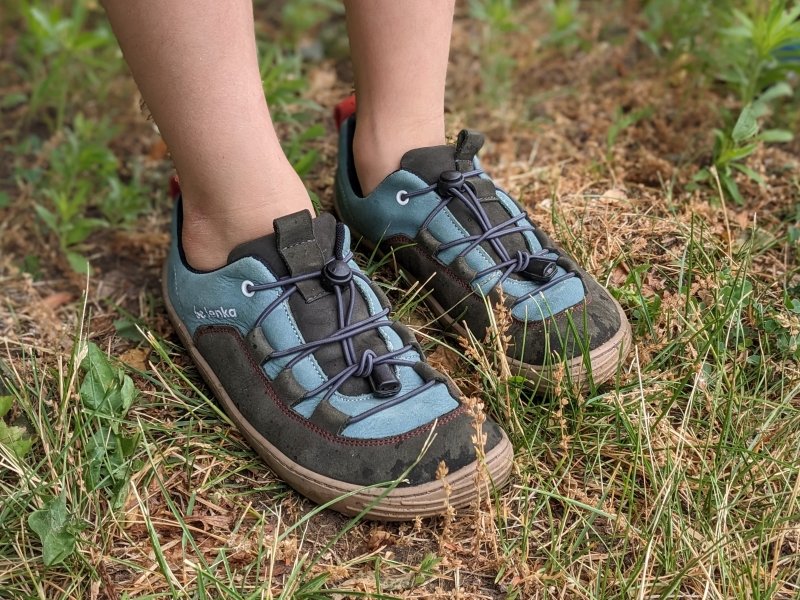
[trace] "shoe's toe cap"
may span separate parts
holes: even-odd
[[[425,439],[409,440],[409,449],[412,453],[417,452],[421,457],[419,461],[408,474],[405,485],[418,485],[434,481],[441,476],[441,466],[443,462],[449,474],[475,463],[479,459],[477,434],[478,428],[475,417],[465,411],[455,418],[433,428],[430,437]],[[485,456],[491,453],[494,448],[505,441],[506,435],[497,424],[486,419],[480,426],[484,445],[480,450],[480,454]],[[399,477],[408,466],[412,458],[407,450],[390,471],[391,478]]]
[[[619,310],[618,305],[608,292],[586,273],[580,272],[586,288],[584,301],[547,319],[541,321],[515,322],[509,352],[511,357],[529,365],[542,366],[565,360],[569,360],[588,355],[602,348],[619,336],[620,332],[628,327],[624,314]]]

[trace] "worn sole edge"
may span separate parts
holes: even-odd
[[[544,395],[557,391],[563,384],[575,386],[582,390],[587,390],[592,382],[598,385],[608,380],[613,376],[628,354],[632,345],[632,337],[630,325],[623,310],[615,298],[611,298],[619,315],[622,327],[612,338],[594,350],[590,351],[588,356],[591,368],[587,370],[583,354],[568,360],[562,360],[556,354],[551,364],[541,365],[534,365],[506,356],[509,365],[515,373],[524,376],[527,384],[535,393]],[[442,321],[446,327],[454,329],[459,335],[468,339],[468,334],[466,326],[452,318],[448,313],[431,294],[426,294],[422,301],[431,309],[437,319]],[[380,246],[372,244],[368,239],[348,224],[353,238],[361,241],[367,249],[383,258],[386,254]],[[339,217],[342,213],[337,192],[334,196],[333,207]],[[408,279],[414,284],[419,283],[406,269],[400,267]],[[564,376],[557,381],[553,376],[563,366]]]
[[[353,494],[332,505],[332,509],[349,516],[358,515],[384,493],[385,489],[377,488],[365,489],[358,485],[330,478],[310,470],[292,461],[258,432],[240,413],[211,368],[194,345],[191,336],[171,304],[167,287],[167,263],[162,274],[162,292],[167,313],[179,337],[204,379],[228,415],[253,448],[280,479],[305,496],[320,504],[324,504],[346,494]],[[390,491],[365,515],[368,519],[386,521],[404,521],[444,514],[449,507],[460,508],[468,505],[482,493],[503,487],[509,478],[513,464],[513,447],[504,432],[502,440],[484,456],[483,465],[476,461],[436,481],[412,487],[397,487]],[[479,476],[480,466],[485,466],[486,475]],[[480,483],[483,489],[477,489]]]

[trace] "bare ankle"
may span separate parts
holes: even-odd
[[[412,120],[384,119],[382,124],[375,124],[375,119],[363,118],[359,112],[353,147],[354,161],[360,185],[364,196],[372,192],[384,178],[399,168],[402,156],[408,151],[417,148],[445,144],[443,117],[433,117],[429,119]]]
[[[191,201],[185,202],[181,236],[182,246],[187,262],[195,269],[203,271],[211,270],[224,266],[231,251],[240,244],[273,232],[273,221],[282,216],[306,209],[313,213],[313,207],[306,191],[302,188],[294,194],[276,194],[269,197],[280,198],[280,202],[250,202],[208,203],[198,204]]]
[[[226,264],[228,254],[232,248],[227,248],[230,243],[218,236],[212,223],[184,218],[181,235],[181,243],[186,260],[192,268],[202,271],[209,271],[220,267]]]

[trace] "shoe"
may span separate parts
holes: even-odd
[[[240,245],[230,253],[226,266],[205,273],[187,265],[179,237],[182,227],[179,199],[172,230],[172,241],[163,276],[163,294],[169,317],[207,384],[246,439],[279,477],[302,494],[321,504],[349,494],[332,508],[348,515],[358,514],[386,492],[385,487],[365,488],[406,477],[371,509],[367,517],[380,520],[405,520],[433,515],[471,503],[478,493],[476,471],[482,462],[492,483],[500,487],[508,479],[513,457],[512,447],[499,425],[487,420],[482,425],[483,448],[477,453],[474,439],[479,426],[451,381],[428,365],[410,329],[388,318],[390,308],[385,296],[353,262],[348,229],[326,213],[313,219],[306,210],[275,220],[275,233]]]
[[[464,129],[455,144],[409,150],[402,158],[400,168],[386,177],[370,195],[362,196],[355,169],[351,147],[356,125],[355,105],[341,104],[335,113],[339,126],[339,156],[335,189],[335,209],[357,239],[361,238],[368,248],[392,254],[395,262],[411,280],[423,283],[428,291],[426,302],[443,323],[465,336],[467,328],[481,341],[492,323],[486,305],[503,302],[511,313],[511,323],[505,332],[509,339],[507,354],[509,365],[538,391],[546,394],[565,381],[585,389],[611,378],[631,346],[630,326],[619,304],[543,232],[530,221],[525,211],[484,172],[477,155],[485,140],[481,134]]]

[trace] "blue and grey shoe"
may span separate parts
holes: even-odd
[[[385,297],[352,260],[348,229],[326,213],[313,220],[307,210],[275,220],[275,233],[234,248],[225,266],[210,272],[197,272],[187,264],[180,245],[181,217],[179,202],[162,284],[166,309],[183,343],[219,402],[252,446],[282,480],[320,504],[352,493],[333,507],[346,514],[357,514],[385,492],[382,488],[361,489],[406,477],[369,512],[370,519],[403,520],[442,513],[448,505],[458,507],[470,503],[478,493],[476,471],[481,461],[496,487],[508,480],[513,454],[508,438],[496,424],[487,420],[481,425],[462,402],[457,388],[426,362],[411,330],[388,318],[390,308]]]
[[[558,379],[555,368],[561,364],[566,381],[585,387],[592,381],[597,385],[613,376],[631,346],[630,326],[619,304],[588,274],[561,250],[539,227],[534,226],[523,209],[485,173],[476,154],[483,145],[483,136],[475,131],[462,130],[455,145],[420,148],[405,153],[399,169],[386,177],[368,197],[361,194],[352,154],[352,142],[356,125],[355,115],[348,116],[340,106],[339,162],[336,177],[335,207],[341,219],[369,246],[394,255],[394,262],[413,280],[424,282],[430,292],[425,299],[441,321],[463,335],[467,328],[480,340],[491,325],[486,299],[493,304],[505,302],[513,320],[505,333],[510,337],[507,353],[509,363],[542,393],[552,389]]]

